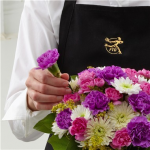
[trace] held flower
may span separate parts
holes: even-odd
[[[73,78],[69,83],[70,85],[72,90],[75,91],[76,91],[76,89],[78,86],[78,77],[76,77],[74,81]]]
[[[129,96],[128,100],[130,104],[134,110],[134,111],[139,112],[140,112],[144,115],[146,115],[150,113],[150,95],[148,95],[144,92],[141,91],[139,94],[134,94],[130,96]]]
[[[116,132],[111,144],[110,144],[112,148],[121,150],[121,148],[125,146],[129,146],[131,143],[131,139],[128,133],[127,128],[123,128],[120,130],[116,131]]]
[[[141,92],[140,84],[133,84],[133,81],[131,80],[127,77],[126,79],[122,77],[118,79],[116,78],[115,77],[114,82],[111,82],[112,86],[114,86],[116,90],[117,90],[121,93],[125,93],[130,95],[133,94],[138,94],[139,92],[140,90]]]
[[[128,123],[127,128],[129,134],[131,138],[133,146],[138,146],[143,148],[147,148],[150,147],[150,122],[148,122],[146,117],[142,116],[138,116],[140,117],[136,117],[134,118]]]
[[[99,70],[96,75],[100,78],[103,78],[110,86],[112,81],[113,83],[114,79],[115,78],[119,79],[121,77],[126,77],[127,76],[125,72],[123,71],[121,67],[115,66],[109,66],[105,67],[103,70]]]
[[[72,113],[70,109],[68,108],[62,111],[58,114],[57,115],[56,119],[55,119],[59,128],[62,129],[68,129],[71,125],[71,113]]]
[[[57,61],[59,57],[59,54],[57,49],[52,49],[54,50],[49,50],[44,53],[39,57],[37,59],[38,64],[40,69],[47,69],[56,77],[60,77],[60,72],[59,68],[57,64]]]
[[[103,94],[102,92],[96,91],[92,90],[94,91],[92,91],[86,96],[85,101],[81,104],[87,108],[89,108],[93,115],[97,115],[100,111],[101,112],[105,111],[109,109],[108,103],[110,102],[110,99]]]
[[[72,123],[72,125],[69,129],[69,131],[71,135],[75,135],[75,139],[79,141],[84,141],[85,137],[84,139],[85,130],[86,132],[87,123],[88,121],[83,117],[78,117],[80,118],[76,118]]]

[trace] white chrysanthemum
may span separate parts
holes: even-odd
[[[75,80],[71,80],[69,83],[73,91],[74,90],[77,88],[78,84],[77,85],[78,81],[78,77],[77,76]]]
[[[86,141],[75,141],[81,145],[78,145],[78,147],[86,147],[88,142]]]
[[[105,66],[103,67],[96,67],[101,70],[102,70],[106,67]]]
[[[129,106],[127,102],[122,102],[122,104],[114,106],[114,109],[113,110],[109,110],[107,114],[108,114],[109,118],[110,118],[112,123],[115,125],[115,129],[118,130],[119,130],[124,127],[126,127],[126,126],[130,121],[130,120],[136,116],[140,115],[138,114],[140,113],[135,113],[132,108],[130,104]]]
[[[92,116],[90,111],[89,108],[86,108],[82,105],[78,105],[73,111],[72,109],[71,119],[74,120],[79,117],[83,117],[87,120],[89,120]]]
[[[58,135],[59,139],[63,138],[61,137],[68,131],[65,129],[60,129],[57,124],[58,123],[54,122],[52,128],[53,133],[54,131],[54,135]]]
[[[121,93],[125,93],[130,95],[134,94],[138,94],[139,92],[140,90],[141,92],[140,84],[133,84],[133,81],[131,80],[127,77],[126,79],[122,77],[118,79],[116,78],[115,77],[114,82],[111,82],[112,86],[114,86],[116,90],[117,90]]]
[[[144,78],[144,76],[138,76],[138,83],[147,82],[148,82],[147,79]]]
[[[150,83],[150,79],[149,78],[148,83]]]
[[[146,116],[148,121],[150,122],[150,114],[149,114]]]
[[[89,140],[88,145],[89,143],[89,146],[95,145],[96,143],[97,147],[101,145],[109,145],[110,142],[112,142],[112,139],[114,135],[114,131],[113,126],[114,126],[111,122],[107,117],[101,118],[102,117],[98,118],[95,118],[90,120],[87,125],[86,135],[84,136],[86,136],[86,140]]]

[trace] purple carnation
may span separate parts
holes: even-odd
[[[96,91],[91,91],[86,97],[84,103],[83,101],[82,105],[87,108],[88,107],[94,116],[95,115],[96,115],[100,112],[101,112],[105,111],[109,109],[108,103],[110,102],[110,99],[103,94],[102,92]]]
[[[140,112],[144,115],[148,115],[150,112],[150,95],[146,94],[146,93],[141,91],[141,92],[138,93],[140,94],[133,94],[130,96],[129,96],[128,100],[134,111],[139,112]]]
[[[40,68],[42,69],[46,69],[50,67],[56,63],[59,57],[59,54],[57,49],[52,49],[54,50],[49,50],[44,53],[39,57],[38,57],[37,61]]]
[[[108,66],[106,67],[102,70],[97,71],[96,76],[100,78],[102,78],[110,85],[112,84],[110,83],[114,81],[114,77],[115,78],[119,79],[121,77],[127,77],[126,73],[123,71],[121,67],[116,66],[112,65],[114,66]]]
[[[71,113],[72,113],[70,109],[69,108],[62,111],[57,115],[56,119],[57,125],[60,127],[58,128],[64,129],[68,129],[71,125]]]
[[[146,117],[143,116],[139,117],[139,116],[134,118],[128,123],[127,128],[128,132],[132,140],[133,147],[134,146],[138,146],[143,148],[147,148],[150,147],[150,122],[147,121]]]

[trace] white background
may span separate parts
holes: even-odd
[[[1,7],[0,11],[1,15],[1,20],[0,18],[1,26],[0,38],[1,48],[1,120],[4,115],[4,107],[8,90],[10,79],[11,74],[13,65],[16,47],[18,30],[19,26],[20,19],[24,3],[24,1],[22,0],[13,1],[9,0],[10,1],[3,0],[5,1],[0,1]],[[39,150],[44,150],[48,136],[49,135],[45,134],[42,137],[35,141],[28,142],[24,142],[19,140],[15,137],[11,131],[11,130],[7,121],[1,121],[1,150],[34,150],[32,149]]]

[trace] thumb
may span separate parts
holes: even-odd
[[[65,73],[63,73],[62,75],[61,73],[61,78],[67,80],[69,80],[69,74]]]

